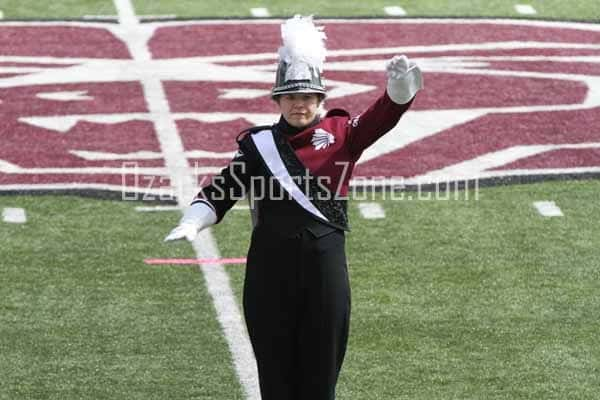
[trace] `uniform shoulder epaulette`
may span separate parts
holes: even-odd
[[[257,133],[266,129],[271,129],[273,125],[264,125],[260,126],[257,126],[251,127],[242,131],[237,135],[236,140],[238,143],[249,135]]]
[[[326,114],[326,117],[350,117],[350,114],[346,110],[338,108],[334,108],[336,109],[329,110]]]

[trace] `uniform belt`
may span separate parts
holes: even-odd
[[[290,237],[296,236],[304,230],[309,231],[315,238],[319,238],[335,231],[341,231],[341,230],[321,222],[309,217],[298,218],[278,216],[261,217],[259,216],[258,226],[283,236]]]

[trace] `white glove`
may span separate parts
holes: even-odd
[[[185,238],[189,241],[193,241],[196,237],[199,231],[216,223],[217,219],[217,215],[210,206],[202,202],[198,202],[187,208],[177,227],[172,230],[165,238],[164,241],[171,241]]]
[[[423,81],[420,69],[413,61],[409,61],[405,55],[399,56],[395,56],[387,62],[386,69],[388,78],[387,85],[387,92],[390,98],[397,104],[407,104],[423,86]]]

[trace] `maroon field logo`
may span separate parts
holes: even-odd
[[[279,21],[177,21],[143,24],[135,34],[117,24],[68,23],[0,23],[0,191],[49,191],[74,190],[97,191],[160,193],[193,183],[200,183],[228,163],[236,151],[235,136],[248,126],[274,123],[279,116],[269,95],[276,67],[276,51],[280,43]],[[385,90],[384,62],[395,54],[406,54],[423,68],[425,87],[400,123],[364,153],[355,172],[354,185],[361,185],[367,177],[399,179],[405,184],[471,179],[516,180],[587,176],[600,173],[600,29],[594,24],[478,20],[326,21],[317,22],[325,27],[329,52],[324,75],[329,93],[325,109],[342,108],[357,116]]]

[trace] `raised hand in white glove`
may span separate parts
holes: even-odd
[[[386,63],[386,70],[388,79],[387,84],[387,91],[390,98],[397,104],[405,104],[411,100],[418,91],[423,88],[423,81],[420,69],[414,62],[409,60],[405,55],[394,56],[394,57]]]
[[[386,69],[388,78],[398,79],[402,78],[403,75],[407,73],[410,65],[417,65],[411,61],[409,62],[408,58],[404,55],[396,55],[386,63]]]
[[[189,241],[193,241],[196,237],[199,231],[217,222],[217,215],[210,206],[202,202],[198,202],[193,204],[187,208],[177,227],[176,227],[165,237],[164,241],[171,241],[185,238]]]

